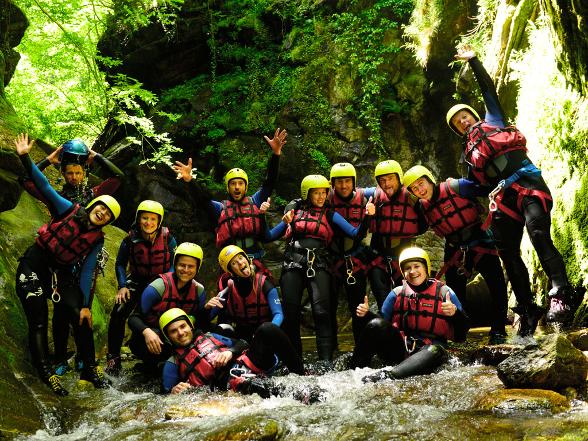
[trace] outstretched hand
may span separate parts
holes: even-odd
[[[356,309],[356,315],[359,317],[364,317],[369,311],[369,306],[368,297],[367,294],[364,298],[364,303],[358,305]]]
[[[283,146],[286,142],[287,132],[285,129],[280,132],[280,128],[277,128],[272,139],[267,136],[263,137],[270,146],[272,150],[275,155],[281,155],[281,150]]]
[[[192,158],[189,158],[187,163],[185,164],[179,161],[175,161],[175,164],[171,166],[172,169],[177,175],[176,179],[182,179],[186,182],[190,182],[193,178],[192,173],[193,170],[192,165]]]
[[[452,303],[450,298],[450,294],[448,291],[446,294],[445,301],[441,303],[442,313],[447,316],[452,316],[456,314],[457,309],[456,305]]]
[[[32,139],[29,141],[27,133],[21,134],[16,137],[15,141],[16,150],[18,155],[21,156],[29,153],[35,141]]]
[[[376,210],[375,206],[373,203],[373,198],[371,195],[365,207],[366,213],[367,215],[372,216],[375,214],[375,210]]]
[[[456,59],[459,60],[464,61],[468,61],[476,56],[475,52],[472,47],[468,44],[465,44],[457,48],[457,52],[455,56]]]

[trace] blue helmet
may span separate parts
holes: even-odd
[[[69,164],[76,164],[85,165],[87,161],[89,154],[89,149],[83,141],[79,139],[74,139],[65,142],[62,146],[63,148],[59,156],[59,160],[62,167]]]

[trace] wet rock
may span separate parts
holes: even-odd
[[[238,421],[230,428],[215,432],[209,435],[204,439],[207,441],[243,441],[247,440],[254,441],[270,441],[280,439],[284,431],[277,421],[271,419],[259,418],[256,419],[246,418]]]
[[[570,341],[561,334],[547,335],[537,344],[530,345],[512,354],[497,366],[497,373],[502,382],[509,388],[526,388],[559,389],[571,386],[584,384],[588,371],[588,360],[582,352],[574,347]]]
[[[582,351],[588,351],[588,328],[587,328],[576,331],[567,334],[567,339],[578,349]]]
[[[530,389],[503,389],[491,392],[479,400],[475,407],[484,410],[488,410],[500,415],[507,415],[512,416],[517,414],[526,413],[555,414],[568,410],[570,406],[570,404],[566,397],[550,390]]]
[[[480,348],[476,351],[474,355],[474,359],[481,361],[485,365],[496,366],[510,356],[514,352],[522,349],[522,346],[518,345],[504,344],[499,345],[492,345],[484,346]]]

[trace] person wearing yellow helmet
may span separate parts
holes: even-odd
[[[127,319],[138,303],[140,297],[147,285],[157,278],[161,274],[173,271],[172,258],[177,245],[168,228],[162,225],[164,214],[164,208],[159,202],[151,200],[144,200],[137,206],[135,220],[128,235],[121,241],[115,264],[115,268],[118,284],[118,290],[113,308],[111,312],[108,329],[108,347],[106,373],[113,375],[118,375],[122,368],[120,354]]]
[[[399,163],[394,160],[386,160],[377,164],[374,174],[377,185],[374,195],[374,203],[376,207],[376,211],[370,223],[371,240],[370,245],[373,255],[368,266],[368,276],[372,292],[380,309],[392,286],[399,284],[402,280],[402,275],[398,263],[398,256],[401,250],[414,242],[414,238],[426,231],[427,225],[420,211],[415,199],[402,185],[403,172]]]
[[[249,179],[246,172],[240,168],[233,168],[227,172],[224,179],[229,197],[222,201],[210,200],[210,209],[217,221],[216,236],[216,246],[220,249],[229,244],[234,244],[239,246],[247,252],[257,269],[264,272],[271,277],[271,273],[263,263],[262,259],[264,252],[262,244],[272,240],[269,236],[269,231],[265,223],[264,213],[269,205],[271,195],[277,181],[280,155],[283,147],[286,142],[287,132],[277,128],[272,139],[265,135],[264,138],[271,148],[273,154],[268,162],[267,177],[261,188],[251,196],[247,196],[247,191],[249,187]],[[186,164],[177,161],[172,168],[177,174],[179,179],[189,182],[193,179],[192,172],[192,158],[189,158]]]
[[[375,211],[374,205],[370,202],[364,207],[368,214],[358,226],[354,226],[345,220],[340,214],[329,209],[327,202],[327,196],[332,184],[323,175],[308,175],[301,181],[301,199],[290,202],[286,207],[283,222],[289,224],[286,234],[288,241],[284,258],[280,283],[283,301],[284,317],[283,328],[296,348],[298,354],[302,354],[302,348],[300,334],[302,292],[306,289],[309,295],[315,325],[318,357],[323,361],[331,361],[335,347],[334,340],[334,328],[332,321],[330,290],[331,276],[329,271],[330,263],[330,247],[335,229],[339,229],[349,237],[362,237],[366,232],[370,217]]]
[[[263,324],[256,332],[250,345],[246,341],[227,337],[213,332],[203,333],[185,312],[177,307],[167,311],[160,317],[159,324],[161,331],[173,348],[171,355],[163,365],[162,384],[164,392],[176,394],[195,388],[207,386],[213,389],[230,390],[244,394],[256,393],[263,398],[274,396],[291,396],[308,404],[320,400],[320,390],[305,387],[306,392],[298,391],[290,392],[272,381],[270,377],[275,367],[275,353],[279,356],[290,373],[304,375],[304,367],[302,361],[285,341],[268,338],[267,330],[272,328],[270,323]]]
[[[336,277],[332,282],[332,298],[334,313],[334,325],[336,325],[337,292],[342,284],[346,294],[349,310],[352,320],[352,330],[356,344],[366,321],[355,314],[356,305],[361,302],[366,291],[367,281],[367,267],[370,255],[368,247],[363,244],[363,237],[349,238],[339,230],[335,229],[331,248],[335,257],[332,269]],[[365,207],[373,197],[376,188],[361,188],[356,185],[357,177],[356,169],[351,163],[342,162],[333,165],[330,172],[330,181],[332,188],[329,194],[329,204],[332,210],[338,213],[348,222],[355,227],[361,224],[366,215]]]
[[[161,315],[171,308],[179,307],[195,318],[202,329],[207,330],[209,323],[208,311],[205,309],[206,297],[204,286],[195,280],[203,260],[203,250],[199,245],[185,241],[176,247],[173,260],[173,271],[160,274],[142,291],[139,306],[129,317],[128,324],[132,332],[129,347],[134,355],[143,361],[145,370],[150,373],[158,373],[158,363],[165,360],[169,355],[171,348],[165,341],[159,329],[158,322]]]
[[[283,320],[283,312],[278,292],[271,280],[262,272],[256,271],[245,251],[235,245],[228,245],[220,251],[218,258],[219,264],[223,272],[218,282],[219,294],[208,301],[205,307],[210,310],[210,319],[218,318],[218,323],[234,325],[235,336],[250,342],[256,329],[264,323],[271,323],[277,332],[284,332],[279,328]]]
[[[547,321],[566,324],[570,322],[577,304],[574,291],[569,282],[563,258],[553,243],[550,233],[551,220],[550,213],[553,203],[549,189],[541,175],[541,171],[528,158],[525,136],[514,126],[506,127],[504,115],[492,80],[472,49],[466,46],[458,49],[456,59],[468,62],[481,88],[486,108],[485,118],[471,125],[471,118],[463,117],[463,110],[454,114],[448,113],[447,118],[450,127],[464,139],[464,157],[472,177],[482,184],[495,189],[490,192],[491,200],[489,222],[496,242],[497,248],[518,301],[522,302],[518,310],[522,321],[529,324],[527,334],[532,334],[543,310],[534,304],[534,294],[531,290],[527,269],[520,254],[520,244],[525,226],[529,237],[552,287],[548,294],[550,304],[546,317]]]
[[[52,188],[45,177],[31,160],[28,154],[34,142],[29,140],[27,134],[21,134],[15,140],[16,151],[28,175],[51,209],[53,216],[50,221],[39,229],[34,245],[29,247],[19,262],[16,274],[16,291],[25,311],[29,327],[29,346],[35,366],[42,380],[58,395],[67,395],[67,390],[62,386],[58,376],[54,374],[49,360],[47,338],[48,307],[47,300],[50,296],[55,303],[63,302],[68,322],[73,324],[79,353],[84,365],[80,379],[89,381],[96,387],[102,388],[108,385],[96,363],[92,329],[91,294],[92,278],[96,265],[96,258],[104,242],[104,235],[102,228],[116,219],[120,213],[120,206],[112,196],[100,195],[84,207],[61,196]],[[71,278],[56,277],[50,268],[55,268],[64,273],[72,273],[77,265],[81,265],[79,280],[75,286],[64,286],[64,279],[73,282]]]
[[[396,379],[431,373],[447,360],[446,348],[448,340],[463,341],[469,328],[469,320],[453,290],[442,282],[429,276],[432,272],[430,259],[427,252],[421,248],[411,247],[403,250],[399,256],[399,262],[404,278],[403,284],[394,288],[387,297],[381,310],[381,315],[374,314],[369,309],[368,297],[366,295],[363,303],[357,306],[357,314],[366,317],[369,321],[361,335],[359,343],[355,348],[351,361],[351,368],[368,366],[376,353],[385,364],[395,366],[391,369],[385,369],[363,378],[363,382],[374,382],[386,379]]]
[[[492,297],[492,304],[489,311],[484,311],[484,318],[491,326],[489,340],[490,344],[504,343],[506,339],[505,325],[508,303],[506,284],[494,242],[487,232],[482,229],[481,213],[483,209],[475,197],[486,196],[487,191],[482,187],[469,180],[449,178],[445,181],[437,184],[432,172],[422,165],[416,165],[405,172],[403,183],[406,188],[418,198],[429,227],[440,237],[445,239],[444,264],[436,276],[439,280],[444,274],[447,284],[453,288],[465,310],[471,314],[475,309],[475,301],[466,302],[466,285],[475,270],[483,276]]]

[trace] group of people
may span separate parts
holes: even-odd
[[[350,366],[367,367],[375,354],[392,366],[363,379],[370,381],[429,373],[445,361],[447,340],[464,341],[469,327],[466,283],[476,270],[484,277],[492,296],[489,343],[506,342],[507,289],[502,264],[516,296],[520,336],[532,336],[546,309],[536,304],[526,268],[520,256],[520,243],[525,225],[550,282],[548,322],[568,323],[573,311],[570,286],[562,258],[550,238],[551,196],[538,168],[527,158],[525,137],[514,127],[506,125],[493,83],[472,50],[465,47],[455,57],[469,63],[479,83],[486,106],[485,120],[469,105],[459,104],[449,110],[446,123],[462,139],[469,176],[438,183],[432,171],[420,164],[403,171],[398,161],[385,160],[375,166],[376,187],[358,188],[356,170],[351,163],[336,163],[328,176],[309,175],[302,179],[300,197],[287,205],[281,222],[271,228],[265,217],[278,176],[279,159],[288,134],[277,128],[273,138],[264,137],[272,150],[265,181],[253,196],[247,196],[249,181],[245,171],[236,167],[225,174],[227,200],[209,202],[210,214],[215,220],[219,267],[218,292],[209,299],[197,278],[204,255],[202,248],[191,242],[177,243],[164,222],[164,208],[158,201],[144,200],[137,207],[134,224],[120,246],[116,261],[118,289],[108,328],[107,374],[118,375],[122,368],[120,353],[127,321],[132,332],[129,349],[142,360],[145,370],[161,376],[164,390],[175,394],[202,385],[265,395],[276,392],[270,384],[253,380],[269,376],[280,363],[291,373],[304,374],[300,329],[303,291],[307,290],[314,322],[318,360],[331,363],[336,348],[337,322],[336,318],[337,292],[343,288],[351,317],[355,347]],[[103,227],[118,218],[120,207],[112,194],[123,175],[115,166],[77,140],[68,141],[44,162],[59,164],[67,183],[58,194],[27,155],[33,143],[23,134],[14,143],[29,177],[25,188],[47,203],[52,217],[19,262],[16,289],[28,319],[30,352],[40,376],[56,394],[67,395],[59,377],[67,370],[67,335],[73,326],[82,379],[101,389],[109,384],[95,360],[91,310],[93,283],[104,239]],[[430,228],[445,241],[444,265],[434,272],[427,251],[414,246],[415,238]],[[278,285],[263,259],[263,244],[284,237],[287,242]],[[100,186],[88,189],[84,182],[85,165],[98,160],[113,175]],[[47,339],[48,297],[54,302],[53,328],[57,369],[50,362]],[[172,166],[177,178],[192,183],[192,160]],[[485,221],[478,198],[489,196],[490,211]],[[369,308],[368,283],[377,306],[377,313]],[[369,246],[364,239],[371,233]]]

